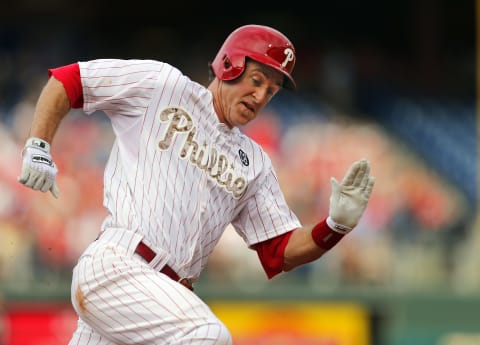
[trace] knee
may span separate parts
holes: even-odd
[[[231,335],[229,331],[223,323],[218,320],[206,323],[198,328],[194,337],[202,340],[201,344],[216,345],[232,345],[232,340]]]
[[[220,345],[232,345],[232,338],[230,333],[226,326],[222,323],[219,322],[217,325],[217,335],[216,340],[213,344]]]

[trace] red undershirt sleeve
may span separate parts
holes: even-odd
[[[71,108],[82,108],[84,100],[83,99],[83,89],[80,76],[80,71],[78,63],[74,63],[57,68],[48,69],[48,73],[49,79],[52,75],[62,83],[65,89],[70,102]]]
[[[269,280],[283,271],[284,259],[284,252],[287,244],[292,233],[292,231],[286,233],[265,241],[255,244],[253,247],[256,251],[261,262],[263,268],[267,275]]]

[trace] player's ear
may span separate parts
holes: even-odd
[[[216,77],[212,67],[212,63],[210,62],[208,62],[208,82],[212,82]]]

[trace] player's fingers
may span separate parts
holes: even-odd
[[[30,188],[34,189],[34,186],[37,181],[39,178],[39,173],[35,171],[31,171],[29,175],[29,178],[25,181],[24,185]]]
[[[53,180],[49,179],[46,179],[40,189],[42,192],[46,192],[49,191],[53,184]]]
[[[59,191],[55,181],[54,181],[52,186],[51,186],[50,190],[53,196],[58,199],[59,195]]]
[[[356,162],[352,165],[352,169],[351,169],[344,185],[361,186],[363,182],[364,183],[365,176],[368,176],[369,170],[369,164],[367,160],[363,159],[361,160]]]
[[[369,161],[367,160],[363,160],[362,162],[362,166],[358,173],[356,177],[356,185],[363,189],[367,186],[369,180],[370,170],[371,170]]]
[[[33,189],[38,190],[42,190],[46,182],[46,179],[44,175],[42,173],[37,179],[33,186]]]
[[[25,184],[28,180],[30,175],[28,170],[27,169],[23,169],[20,176],[17,177],[18,182]]]
[[[375,182],[375,177],[373,176],[369,176],[366,186],[364,190],[364,196],[368,199],[369,199],[373,189]]]
[[[342,181],[342,185],[346,186],[351,185],[353,184],[355,177],[358,171],[360,165],[360,161],[356,161],[358,162],[354,162],[349,168],[344,177]]]
[[[338,195],[340,193],[341,187],[337,180],[333,177],[330,178],[330,179],[332,191],[332,195]]]

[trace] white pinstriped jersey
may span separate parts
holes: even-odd
[[[116,138],[105,170],[104,185],[104,204],[109,213],[101,228],[124,228],[141,234],[156,250],[160,250],[174,268],[188,277],[197,278],[227,225],[231,223],[247,244],[251,245],[279,235],[302,225],[286,204],[270,160],[260,146],[236,128],[230,129],[219,121],[213,107],[212,96],[208,89],[191,80],[169,64],[151,60],[126,60],[103,59],[79,63],[84,97],[84,111],[88,114],[101,110],[110,118]]]

